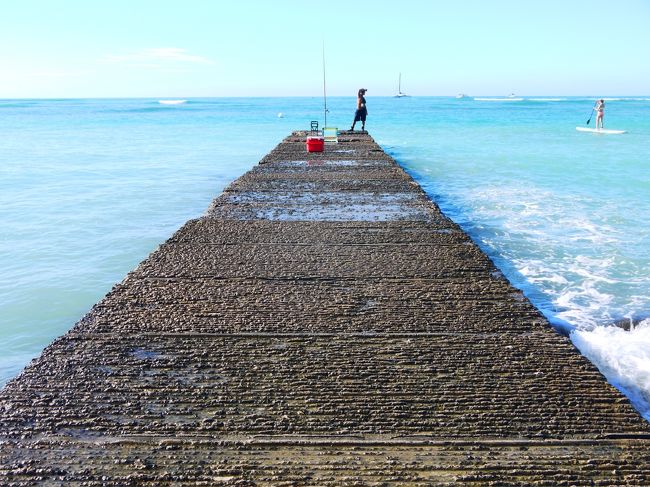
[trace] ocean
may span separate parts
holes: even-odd
[[[568,334],[578,349],[650,420],[650,131],[650,96],[606,98],[605,127],[629,131],[621,136],[576,132],[575,126],[585,126],[596,97],[468,97],[368,97],[368,130],[378,143],[401,164],[453,220],[457,222],[561,332]],[[56,337],[64,333],[133,268],[187,220],[201,216],[212,200],[232,181],[251,168],[293,129],[308,129],[310,120],[323,120],[323,99],[306,98],[221,98],[191,99],[179,104],[162,104],[158,99],[0,100],[0,386],[13,377]],[[355,97],[328,98],[328,125],[348,129],[354,112]]]

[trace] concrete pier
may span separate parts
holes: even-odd
[[[504,277],[459,227],[444,216],[413,180],[366,133],[344,133],[322,153],[305,152],[305,133],[295,132],[269,153],[255,168],[231,184],[213,203],[204,217],[190,221],[124,279],[68,333],[56,341],[0,393],[0,485],[455,485],[650,485],[650,428],[629,403]]]

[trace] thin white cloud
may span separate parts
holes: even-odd
[[[194,64],[211,65],[215,64],[213,61],[205,57],[189,53],[186,49],[178,48],[148,48],[121,54],[113,54],[105,56],[104,61],[114,63],[133,65],[146,68],[163,68],[173,66]]]
[[[49,69],[27,72],[23,75],[30,77],[53,78],[70,78],[81,77],[89,75],[95,72],[91,70],[59,69],[55,68],[53,69]]]

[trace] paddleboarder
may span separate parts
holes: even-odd
[[[367,90],[368,89],[362,88],[358,90],[357,104],[357,108],[355,114],[354,120],[350,130],[353,131],[355,126],[356,122],[361,121],[362,123],[362,130],[365,130],[365,125],[367,114],[366,101],[364,96]]]
[[[597,101],[596,106],[592,109],[597,112],[596,124],[596,128],[604,128],[604,124],[603,121],[604,115],[605,103],[603,99],[601,99]]]

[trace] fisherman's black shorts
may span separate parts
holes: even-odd
[[[357,122],[359,121],[366,122],[367,110],[364,108],[360,109],[356,109],[355,116],[354,121]]]

